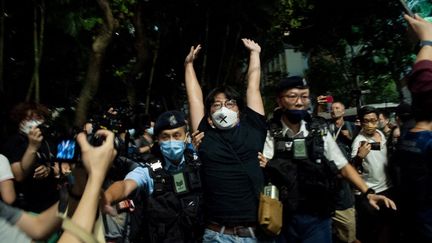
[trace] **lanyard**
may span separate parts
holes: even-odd
[[[342,124],[339,128],[335,135],[333,137],[335,141],[337,139],[344,124],[343,122]],[[334,125],[335,127],[336,129],[336,125]]]

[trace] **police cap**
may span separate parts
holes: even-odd
[[[179,111],[173,110],[169,111],[167,111],[161,114],[157,119],[154,126],[154,135],[157,136],[161,132],[164,130],[168,129],[172,129],[184,126],[186,125],[185,117],[183,113]]]
[[[279,83],[277,87],[277,93],[280,93],[288,89],[295,88],[305,89],[308,88],[308,85],[306,81],[303,77],[297,76],[289,76],[291,77],[282,78]]]

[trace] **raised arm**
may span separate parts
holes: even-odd
[[[204,116],[204,103],[202,91],[199,83],[194,69],[193,62],[196,58],[202,46],[198,45],[195,47],[192,46],[189,53],[185,59],[185,82],[188,100],[189,106],[190,119],[191,119],[192,132],[196,131],[200,122]]]
[[[420,17],[419,15],[415,14],[414,18],[409,16],[410,15],[404,15],[404,17],[415,33],[420,41],[428,41],[432,43],[432,23],[429,22]],[[416,63],[417,62],[424,60],[428,60],[432,61],[432,46],[430,45],[424,45],[420,50],[417,55]]]
[[[36,158],[36,154],[41,144],[43,137],[41,132],[39,128],[33,126],[28,134],[28,138],[29,142],[26,150],[20,161],[13,162],[11,165],[11,168],[15,178],[15,180],[19,182],[24,180],[33,170],[33,166]]]
[[[102,184],[105,178],[105,176],[115,156],[116,152],[114,148],[114,134],[106,130],[99,130],[96,134],[99,136],[106,138],[102,146],[96,147],[92,147],[87,141],[86,135],[83,132],[78,135],[77,140],[80,145],[83,163],[88,173],[88,178],[85,189],[77,208],[72,217],[72,222],[77,226],[81,228],[88,233],[91,234],[94,224],[99,203],[99,197]],[[65,231],[58,242],[81,242],[80,239],[69,231]]]
[[[260,65],[260,57],[261,47],[255,42],[249,39],[243,38],[242,41],[245,46],[250,52],[248,72],[247,76],[248,83],[246,96],[247,102],[247,106],[256,112],[262,115],[265,115],[263,103],[260,91],[261,68]]]

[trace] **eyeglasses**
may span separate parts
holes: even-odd
[[[301,95],[294,94],[290,94],[286,95],[280,96],[287,99],[291,101],[296,101],[300,98],[303,101],[308,101],[310,97],[307,95]]]
[[[362,124],[366,124],[364,125],[371,123],[371,124],[375,124],[379,121],[377,119],[373,119],[369,120],[368,119],[364,119],[362,122]]]
[[[211,107],[216,110],[218,110],[222,108],[224,106],[229,109],[231,109],[235,106],[237,105],[236,100],[232,99],[231,100],[221,101],[217,101],[213,103]]]

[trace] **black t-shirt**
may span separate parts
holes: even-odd
[[[38,155],[35,162],[32,170],[24,181],[15,183],[15,187],[17,191],[17,199],[15,203],[17,207],[21,208],[28,211],[39,213],[53,205],[59,198],[59,194],[57,188],[57,180],[52,173],[47,177],[43,179],[33,179],[34,170],[40,165],[43,164],[50,166],[49,162],[45,159],[37,158],[50,154],[50,149],[47,144],[43,141],[41,147],[38,151]],[[16,134],[6,142],[4,150],[5,155],[9,160],[11,164],[20,161],[26,150],[28,145],[28,138],[22,134]]]
[[[400,169],[400,183],[401,201],[406,210],[417,210],[427,208],[432,208],[432,131],[422,131],[420,132],[408,132],[399,142],[396,153],[394,157],[396,164]]]
[[[266,136],[266,124],[265,117],[248,108],[241,113],[239,126],[226,130],[221,130],[213,128],[208,124],[207,117],[204,117],[199,126],[199,130],[205,132],[205,136],[199,148],[199,155],[202,162],[202,177],[204,188],[204,196],[205,214],[208,221],[212,221],[226,225],[235,225],[245,223],[253,223],[257,221],[258,201],[258,196],[264,184],[264,177],[257,158],[259,151],[262,151]],[[233,149],[238,156],[234,155]]]

